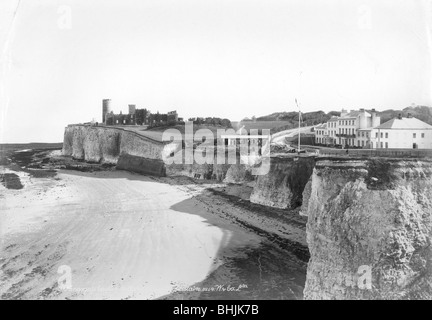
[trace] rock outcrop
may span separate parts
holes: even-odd
[[[176,175],[182,175],[199,179],[211,179],[221,181],[225,179],[225,176],[230,166],[229,164],[183,164],[174,164],[166,165],[162,160],[174,154],[183,152],[181,145],[174,145],[173,143],[165,144],[145,137],[134,132],[112,127],[76,125],[69,125],[65,130],[63,147],[62,151],[63,155],[88,162],[117,164],[117,168],[146,174],[175,176]]]
[[[124,153],[123,152],[120,156],[115,169],[125,170],[134,172],[142,174],[157,176],[162,177],[166,175],[165,163],[161,160],[153,159],[148,159],[143,157],[135,156]]]
[[[431,245],[432,215],[432,161],[427,159],[377,159],[361,160],[321,159],[317,161],[310,184],[305,196],[308,200],[303,209],[308,216],[307,231],[307,240],[311,257],[308,265],[304,299],[432,299],[432,249]]]
[[[223,163],[218,163],[217,155],[216,150],[213,156],[213,163],[207,163],[199,164],[194,161],[194,164],[179,163],[175,163],[166,165],[166,171],[168,176],[172,176],[181,175],[186,176],[197,179],[224,181],[225,178],[232,165],[228,163],[227,152],[225,155],[225,161],[220,161]],[[179,150],[181,151],[177,151],[175,157],[178,157],[180,159],[184,159],[184,150]]]
[[[310,177],[314,167],[315,161],[314,157],[271,157],[270,166],[270,171],[265,175],[257,176],[254,188],[250,198],[250,202],[278,208],[295,208],[302,204],[302,195],[304,188]]]
[[[225,177],[224,182],[229,183],[239,184],[248,183],[252,181],[254,181],[255,177],[253,176],[251,172],[252,168],[245,164],[240,163],[236,164],[230,165]]]
[[[151,159],[162,159],[162,151],[164,147],[163,143],[149,139],[136,133],[122,129],[97,126],[70,125],[65,128],[63,148],[63,155],[71,156],[75,159],[83,160],[88,162],[116,164],[121,153]]]

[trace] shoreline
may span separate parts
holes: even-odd
[[[177,299],[181,297],[191,299],[207,299],[213,297],[224,299],[250,296],[273,299],[301,299],[306,275],[306,261],[298,254],[290,253],[291,247],[270,233],[259,230],[223,213],[224,211],[241,215],[248,211],[247,207],[243,207],[215,192],[226,184],[192,180],[186,177],[157,178],[116,170],[84,172],[60,169],[55,176],[48,176],[32,179],[32,186],[39,185],[45,193],[36,190],[31,199],[29,184],[20,190],[2,190],[27,197],[27,205],[33,208],[31,213],[27,207],[13,209],[14,214],[25,216],[25,211],[29,220],[15,221],[15,239],[20,239],[17,244],[7,240],[2,242],[4,255],[0,261],[3,280],[0,289],[0,298],[5,299],[19,298],[42,299],[91,299],[95,298],[120,299]],[[173,262],[149,264],[145,270],[153,270],[154,274],[146,280],[139,266],[154,246],[155,236],[146,236],[129,221],[123,217],[126,212],[136,212],[131,215],[145,219],[145,214],[137,212],[150,195],[141,190],[145,184],[152,190],[162,188],[165,192],[156,194],[166,201],[166,191],[177,200],[162,210],[153,202],[149,202],[150,210],[155,210],[156,215],[153,224],[162,212],[162,216],[183,215],[173,226],[177,232],[172,232],[163,224],[142,227],[156,230],[160,233],[166,231],[165,237],[177,237],[193,221],[197,228],[192,232],[195,236],[205,231],[196,241],[183,235],[172,243],[189,243],[194,256],[185,260],[178,256],[172,261],[171,241],[159,238],[165,249],[153,256],[160,260],[161,255]],[[110,247],[103,244],[103,238],[114,246],[121,242],[119,255],[136,240],[121,240],[124,236],[141,237],[141,246],[135,246],[132,256],[141,256],[135,268],[121,264],[113,265],[115,272],[102,266],[96,252],[101,250],[105,262],[114,261],[109,251]],[[55,269],[64,264],[74,265],[79,282],[88,284],[73,294],[65,294],[54,280],[59,277]],[[239,292],[229,293],[221,291],[211,293],[181,292],[177,289],[195,286],[238,286],[243,285],[249,286]],[[103,283],[103,278],[116,278],[124,268],[133,268],[126,273],[135,280],[131,283],[125,275],[122,280],[113,281],[111,290],[102,294],[90,286]],[[101,211],[97,198],[109,194],[120,196],[121,206],[117,214],[110,211],[110,205]],[[153,290],[135,287],[137,281],[142,283],[163,274],[171,279],[169,284],[156,281],[150,286]],[[46,202],[52,198],[51,204],[56,212],[36,214],[35,205],[38,201]],[[76,258],[84,255],[82,237],[89,239],[86,246],[94,247],[85,260]],[[86,205],[90,209],[83,213],[79,205],[84,194],[91,199]],[[193,277],[178,276],[179,261]],[[103,190],[98,197],[92,199],[90,194],[103,185]],[[130,201],[122,198],[132,189],[134,196]],[[283,281],[287,272],[295,276],[293,280]],[[145,242],[154,243],[145,250],[140,249]],[[78,190],[74,184],[87,188],[85,192]],[[61,211],[54,203],[62,203]],[[36,225],[35,229],[31,229],[29,221]],[[296,242],[295,246],[302,250],[302,245]],[[71,195],[76,200],[66,201]],[[114,233],[119,226],[124,230]],[[92,238],[95,231],[99,234],[96,238]],[[282,286],[271,279],[283,282]],[[40,283],[47,284],[43,289]],[[47,196],[53,190],[54,194]]]

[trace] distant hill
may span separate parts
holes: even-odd
[[[400,114],[404,117],[406,117],[409,113],[414,117],[431,125],[432,125],[432,107],[422,106],[417,106],[413,107],[411,106],[405,108],[401,110],[388,109],[381,112],[379,112],[379,114],[381,118],[381,123],[387,122],[388,121],[396,117]]]
[[[272,134],[277,132],[294,128],[298,126],[298,112],[276,112],[269,115],[264,116],[256,118],[256,120],[264,123],[264,121],[275,122],[277,121],[280,125],[276,127],[275,126],[271,127],[271,132]],[[321,123],[326,122],[333,116],[340,116],[340,112],[333,111],[326,113],[322,111],[316,111],[310,112],[302,113],[302,126],[309,126],[316,125]]]
[[[332,111],[328,113],[321,111],[310,112],[302,113],[302,120],[308,123],[308,125],[313,125],[328,121],[332,116],[339,116],[341,112]],[[275,112],[275,113],[257,118],[257,121],[281,121],[298,122],[298,112]]]

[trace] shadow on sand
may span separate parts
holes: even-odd
[[[286,250],[271,242],[265,237],[254,234],[256,238],[252,241],[245,240],[244,233],[251,233],[250,229],[229,222],[211,213],[201,214],[191,210],[197,201],[193,199],[188,199],[171,206],[171,209],[180,212],[197,215],[206,219],[205,222],[212,226],[215,226],[223,230],[224,234],[216,256],[217,261],[222,261],[222,263],[210,270],[206,279],[192,286],[188,290],[175,292],[160,299],[239,299],[243,300],[252,299],[302,299],[306,276],[306,263],[291,252]]]

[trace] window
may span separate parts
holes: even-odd
[[[385,138],[388,138],[388,133],[386,131],[385,136]]]
[[[413,133],[413,138],[416,138],[416,133]]]
[[[383,138],[383,132],[381,132],[380,137]]]
[[[380,148],[383,148],[383,142],[380,142]]]
[[[385,142],[385,147],[388,148],[388,142]]]
[[[364,141],[362,141],[362,147],[364,147]]]
[[[421,133],[421,138],[424,138],[425,136],[425,134],[423,133]]]
[[[376,132],[376,138],[378,138],[378,132]]]

